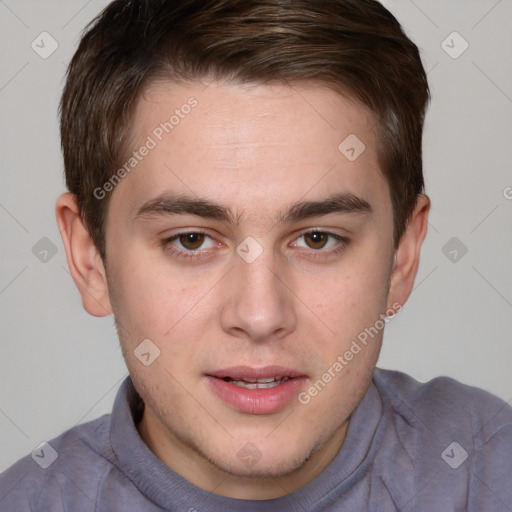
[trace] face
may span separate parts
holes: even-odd
[[[178,85],[162,81],[151,86],[140,99],[133,121],[132,147],[139,152],[135,162],[111,195],[106,223],[106,242],[108,291],[129,373],[147,407],[139,431],[148,444],[167,464],[196,484],[207,487],[223,474],[240,481],[250,477],[276,478],[296,488],[304,474],[314,476],[335,456],[344,439],[349,416],[366,392],[379,353],[384,316],[404,298],[393,289],[393,274],[397,260],[393,245],[392,212],[389,189],[378,162],[378,136],[372,114],[357,101],[316,85],[239,85],[224,83]],[[371,326],[378,334],[363,337]]]

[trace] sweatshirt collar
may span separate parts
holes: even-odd
[[[178,510],[207,510],[211,512],[265,512],[271,510],[282,512],[314,512],[322,509],[323,505],[353,486],[362,476],[373,459],[386,416],[379,393],[372,381],[362,401],[353,412],[344,444],[338,454],[322,473],[305,486],[290,494],[270,500],[243,500],[223,497],[199,488],[182,477],[158,459],[139,436],[136,425],[141,416],[144,405],[128,376],[121,386],[116,397],[112,414],[110,436],[112,448],[116,455],[118,467],[147,498],[165,509],[172,507]]]

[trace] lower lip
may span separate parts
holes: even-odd
[[[259,415],[275,413],[284,408],[292,399],[296,397],[305,380],[305,377],[299,377],[291,379],[275,387],[264,389],[247,389],[235,385],[222,379],[209,376],[205,376],[213,390],[223,401],[238,411],[242,413]]]

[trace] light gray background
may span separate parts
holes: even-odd
[[[434,98],[426,122],[424,149],[427,190],[433,202],[430,225],[415,289],[403,312],[387,328],[379,366],[406,371],[421,381],[444,374],[493,392],[508,401],[512,401],[512,170],[512,0],[477,0],[385,0],[385,4],[398,18],[422,50]],[[64,188],[58,131],[57,108],[67,64],[76,48],[82,28],[108,3],[104,0],[52,0],[38,1],[0,0],[0,133],[1,147],[0,228],[2,237],[0,267],[1,356],[0,361],[0,470],[71,426],[109,412],[120,380],[127,374],[111,318],[92,318],[84,311],[69,272],[54,215],[54,202]],[[53,54],[44,60],[30,46],[46,30],[60,45]],[[443,41],[456,30],[470,46],[455,60],[442,47]],[[44,236],[56,245],[56,254],[43,263],[31,249]],[[453,263],[441,250],[455,236],[469,249]],[[464,43],[458,36],[450,36],[444,45],[452,54],[460,52]]]

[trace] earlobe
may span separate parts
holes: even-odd
[[[427,233],[428,215],[430,208],[430,201],[428,197],[422,194],[419,197],[414,211],[410,219],[405,232],[395,253],[393,267],[390,282],[390,289],[388,297],[388,307],[393,304],[399,303],[402,307],[407,300],[412,290],[419,265],[421,247]]]
[[[105,269],[101,257],[81,219],[74,194],[64,193],[58,199],[56,205],[56,218],[65,249],[69,268],[74,281],[80,293],[84,309],[91,315],[101,317],[113,313],[109,298]]]

